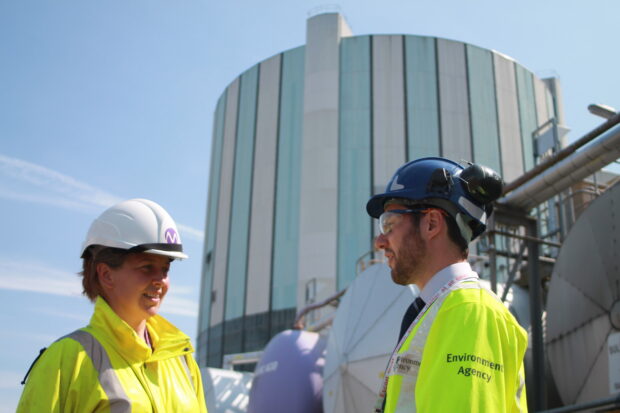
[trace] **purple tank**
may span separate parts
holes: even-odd
[[[326,340],[317,333],[300,330],[286,330],[273,337],[267,346],[256,368],[249,399],[247,413],[323,413],[322,396],[323,382],[322,375],[325,358]]]

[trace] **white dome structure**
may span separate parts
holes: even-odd
[[[350,413],[368,411],[375,404],[388,360],[397,343],[401,320],[409,305],[414,301],[418,294],[417,288],[413,286],[399,286],[392,282],[389,268],[383,264],[375,264],[360,274],[349,287],[338,308],[328,339],[326,361],[324,370],[323,405],[324,413]]]

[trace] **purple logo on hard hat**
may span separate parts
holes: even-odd
[[[166,241],[169,244],[179,244],[179,237],[176,231],[172,228],[168,228],[164,233]]]

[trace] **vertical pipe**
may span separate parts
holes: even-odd
[[[533,410],[538,411],[546,408],[545,376],[544,349],[543,345],[542,316],[542,291],[539,269],[539,249],[538,244],[535,240],[537,237],[537,224],[535,219],[529,219],[526,225],[528,235],[532,237],[528,244],[529,289],[530,299],[531,329],[533,357],[534,373],[533,381],[534,385],[533,394]]]
[[[491,273],[490,276],[491,288],[494,293],[497,294],[497,256],[495,238],[496,236],[494,232],[495,228],[494,221],[491,226],[492,230],[488,233],[489,245],[489,253],[490,269]]]
[[[491,233],[489,236],[489,258],[491,270],[491,290],[497,295],[497,251],[495,248],[495,234]]]

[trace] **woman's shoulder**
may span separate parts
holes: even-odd
[[[85,358],[86,353],[83,344],[73,338],[77,335],[84,334],[81,329],[61,337],[55,341],[46,348],[41,349],[39,355],[34,359],[30,368],[24,380],[28,377],[36,376],[42,372],[54,372],[59,369],[63,371],[68,369],[72,370],[71,366],[75,366],[81,364]]]
[[[77,356],[79,353],[84,352],[84,343],[79,338],[90,334],[83,329],[78,329],[59,338],[48,346],[41,354],[41,359],[60,358],[65,359],[72,356]]]

